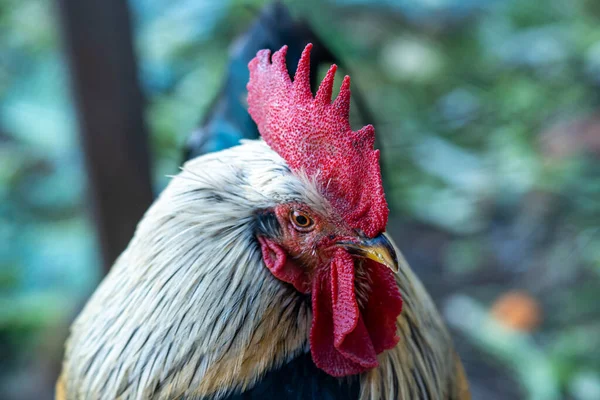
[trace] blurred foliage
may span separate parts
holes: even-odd
[[[597,302],[600,280],[600,4],[593,0],[530,2],[511,0],[335,0],[325,1],[288,2],[293,15],[306,19],[352,72],[353,87],[366,95],[382,145],[390,202],[411,245],[399,243],[445,313],[457,337],[457,345],[472,376],[475,398],[496,399],[493,380],[478,375],[478,357],[506,372],[518,384],[513,393],[526,398],[600,399],[600,312]],[[81,155],[77,142],[68,77],[51,2],[40,0],[0,0],[0,321],[1,357],[24,367],[47,332],[68,320],[99,279],[96,245],[89,220]],[[197,124],[219,90],[225,70],[228,45],[249,26],[265,1],[131,0],[141,81],[148,101],[146,116],[151,129],[157,189],[166,185],[166,175],[176,171],[185,137]],[[514,288],[530,294],[542,311],[540,326],[528,332],[516,332],[488,313],[496,299]],[[0,363],[0,372],[12,378],[22,370]],[[436,256],[437,270],[428,270],[427,257]]]
[[[96,247],[87,217],[81,154],[77,145],[68,88],[68,76],[59,46],[56,22],[49,2],[38,0],[0,0],[0,361],[0,387],[9,387],[21,377],[28,377],[35,387],[36,378],[29,367],[41,364],[36,350],[41,351],[53,332],[63,327],[98,280]]]

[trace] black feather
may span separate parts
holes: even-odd
[[[282,236],[281,227],[274,212],[269,210],[265,211],[259,212],[256,216],[256,233],[259,235],[274,239]]]
[[[201,124],[190,136],[187,143],[184,156],[185,160],[207,153],[221,150],[238,144],[240,139],[258,139],[258,131],[247,111],[245,99],[247,93],[246,86],[249,79],[248,63],[260,49],[270,49],[274,52],[284,45],[288,45],[288,67],[293,75],[302,51],[307,43],[313,42],[311,70],[313,90],[317,87],[317,69],[321,63],[340,63],[305,22],[295,20],[283,4],[276,2],[265,7],[249,30],[238,39],[230,50],[229,62],[223,87]]]
[[[343,378],[332,377],[316,367],[312,360],[310,353],[304,353],[278,369],[270,371],[251,389],[241,393],[234,393],[224,398],[224,400],[279,400],[283,399],[290,400],[349,400],[358,399],[360,391],[359,380],[358,376]],[[211,397],[207,397],[202,400],[211,400]]]

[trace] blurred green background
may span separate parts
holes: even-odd
[[[422,278],[448,322],[471,381],[475,399],[600,399],[600,2],[594,0],[548,0],[544,2],[508,0],[331,0],[325,1],[286,2],[294,16],[307,20],[327,45],[352,70],[353,86],[364,94],[382,144],[389,200],[395,215],[391,229],[414,269]],[[0,399],[50,399],[69,322],[102,277],[99,252],[92,221],[67,64],[55,4],[46,0],[0,0]],[[155,192],[159,192],[177,168],[187,135],[196,127],[221,86],[230,43],[249,26],[265,2],[229,0],[130,0],[140,81],[147,102],[145,114],[151,137]]]

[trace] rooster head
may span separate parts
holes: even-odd
[[[402,299],[392,270],[398,269],[395,250],[384,234],[389,211],[384,195],[379,164],[379,151],[374,149],[374,128],[369,125],[357,131],[352,130],[349,123],[350,93],[350,78],[345,76],[337,99],[331,101],[336,65],[329,69],[315,96],[311,92],[309,75],[311,44],[303,52],[293,82],[288,73],[285,61],[286,46],[271,55],[268,50],[261,50],[249,65],[248,101],[249,111],[266,143],[285,160],[292,173],[313,185],[324,202],[317,209],[305,203],[288,201],[258,212],[258,237],[265,265],[277,279],[290,284],[298,291],[310,295],[313,310],[310,337],[311,354],[316,365],[332,376],[344,376],[363,372],[378,365],[377,354],[397,345],[396,320],[402,309]]]

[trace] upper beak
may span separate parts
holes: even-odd
[[[396,273],[399,271],[397,255],[394,248],[390,241],[384,233],[381,234],[371,239],[364,239],[354,242],[341,242],[339,244],[348,250],[351,254],[375,261],[386,266]]]

